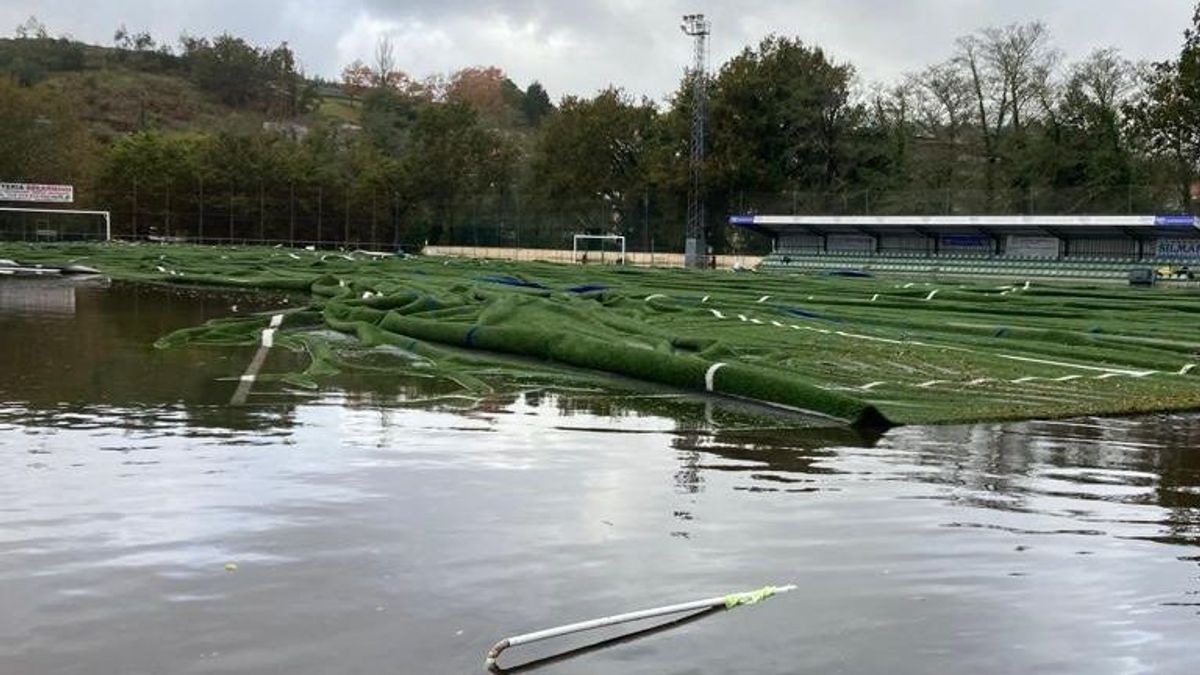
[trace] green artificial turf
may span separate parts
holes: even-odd
[[[282,249],[133,244],[51,245],[0,245],[0,257],[32,262],[81,262],[117,278],[161,283],[229,285],[304,293],[309,305],[286,317],[278,344],[311,353],[314,366],[296,378],[310,378],[363,365],[331,338],[331,331],[353,336],[356,346],[391,348],[399,357],[379,367],[444,378],[469,391],[527,378],[568,378],[561,366],[625,376],[684,389],[717,393],[816,412],[860,425],[953,422],[1200,409],[1200,340],[1200,295],[1183,289],[1142,289],[993,282],[941,283],[742,272],[648,269],[424,258],[398,258]],[[268,318],[226,318],[164,337],[159,345],[255,343]]]

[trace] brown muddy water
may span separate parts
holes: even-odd
[[[378,379],[339,379],[314,392],[262,382],[242,407],[228,403],[253,349],[155,351],[154,338],[209,318],[279,306],[283,298],[60,281],[0,279],[0,671],[3,675],[213,673],[475,673],[489,645],[505,636],[603,615],[786,582],[800,586],[794,593],[545,666],[543,673],[1195,673],[1200,666],[1200,417],[1184,415],[902,429],[871,439],[690,398],[529,391],[462,408],[423,402],[419,385]],[[510,650],[501,662],[510,667],[614,634],[605,633]],[[273,350],[263,372],[293,369],[295,357]]]

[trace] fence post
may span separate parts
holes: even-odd
[[[232,246],[234,239],[234,195],[232,182],[231,181],[229,195],[229,205],[228,228],[229,229],[228,244]]]
[[[264,184],[262,179],[260,179],[259,203],[260,207],[259,230],[259,244],[261,245],[265,244],[265,201]]]
[[[204,230],[204,185],[203,174],[198,174],[199,191],[198,214],[198,237],[199,243],[203,244],[204,238],[203,234]]]
[[[323,185],[318,185],[318,211],[316,245],[319,248],[322,242],[323,216]]]
[[[169,178],[166,185],[165,202],[165,230],[166,230],[165,234],[169,237],[171,234],[171,201],[170,203],[172,182]]]
[[[295,210],[294,187],[294,181],[289,181],[289,246],[295,247]]]
[[[398,192],[393,191],[392,217],[393,227],[393,252],[398,252],[400,247],[399,236],[399,197]]]
[[[138,180],[136,176],[133,178],[132,213],[131,233],[135,239],[137,235],[138,196]]]

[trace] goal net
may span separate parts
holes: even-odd
[[[12,207],[0,207],[0,241],[50,242],[55,241],[106,241],[111,239],[111,220],[109,211]]]
[[[616,235],[598,235],[576,234],[573,238],[573,253],[572,262],[579,264],[616,264],[621,265],[625,264],[626,242],[624,236]]]

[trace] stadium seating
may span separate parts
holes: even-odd
[[[1127,279],[1130,269],[1150,267],[1192,265],[1200,270],[1200,261],[1162,260],[1104,256],[1074,256],[1057,259],[1008,257],[974,253],[947,252],[938,255],[905,251],[870,253],[837,251],[821,252],[810,249],[800,250],[784,250],[774,252],[763,260],[761,267],[767,270],[788,270],[818,272],[852,269],[878,273],[966,276],[1043,277],[1073,279]]]

